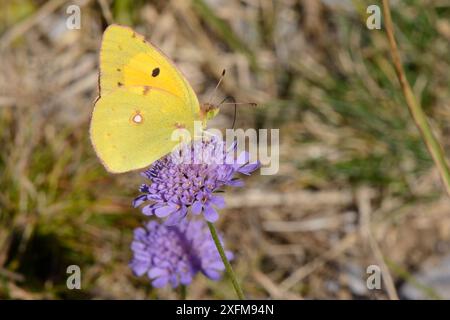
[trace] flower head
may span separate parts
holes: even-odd
[[[146,202],[141,211],[146,215],[155,215],[161,218],[167,217],[166,224],[171,225],[177,224],[186,216],[189,207],[194,215],[202,213],[207,221],[212,222],[218,220],[218,214],[215,208],[222,209],[225,205],[224,198],[216,194],[223,186],[242,186],[244,182],[234,177],[238,173],[248,175],[259,167],[259,162],[249,163],[249,153],[243,152],[237,157],[233,157],[236,150],[236,142],[227,150],[225,142],[214,136],[213,137],[196,141],[189,145],[185,145],[168,155],[152,164],[142,175],[151,180],[151,184],[143,184],[140,188],[141,195],[132,202],[135,208]]]
[[[197,272],[201,272],[211,279],[216,280],[220,279],[222,272],[225,268],[213,240],[205,223],[201,220],[184,220],[175,226],[169,226],[153,221],[148,222],[144,228],[137,228],[134,232],[134,240],[131,246],[134,255],[132,260],[130,266],[134,273],[139,276],[146,274],[152,281],[153,287],[162,287],[169,283],[176,288],[179,284],[186,285],[190,284],[193,278]],[[226,255],[229,260],[233,258],[232,252],[226,251]]]

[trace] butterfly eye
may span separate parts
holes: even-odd
[[[152,76],[155,77],[159,75],[160,71],[160,69],[158,68],[156,68],[152,70]]]

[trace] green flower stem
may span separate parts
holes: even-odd
[[[426,116],[420,104],[415,97],[408,81],[405,75],[396,41],[394,35],[394,29],[390,11],[389,0],[383,0],[383,6],[386,30],[392,58],[396,73],[400,83],[402,91],[411,114],[415,122],[430,153],[438,170],[448,195],[450,195],[450,171],[442,147],[433,133]]]
[[[241,301],[245,299],[244,294],[239,284],[235,274],[230,263],[227,258],[225,252],[217,234],[215,227],[212,223],[208,222],[207,221],[208,226],[217,249],[224,264],[226,269],[226,271],[232,282],[234,288],[238,297]]]
[[[187,287],[185,285],[181,285],[180,288],[180,300],[186,300],[187,296]]]

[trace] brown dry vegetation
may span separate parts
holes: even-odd
[[[377,291],[366,290],[365,283],[367,265],[376,264],[384,268],[386,281],[391,276],[396,289],[406,282],[416,284],[428,297],[436,297],[435,289],[415,282],[414,272],[450,253],[450,203],[442,188],[437,172],[407,111],[390,59],[384,30],[369,31],[365,26],[367,3],[363,1],[263,0],[124,1],[0,0],[0,297],[25,299],[94,298],[176,298],[178,293],[169,289],[153,290],[145,279],[135,279],[128,267],[132,232],[145,218],[129,205],[142,181],[137,173],[108,175],[95,156],[88,138],[88,121],[97,92],[98,54],[102,31],[112,21],[132,26],[167,53],[185,73],[203,102],[211,93],[223,68],[228,70],[219,95],[232,95],[239,101],[254,101],[260,105],[255,109],[243,107],[238,110],[237,128],[280,128],[280,170],[276,176],[251,176],[242,190],[229,190],[226,194],[227,208],[222,211],[218,226],[236,257],[233,263],[248,298],[327,298],[350,299],[354,298],[383,299],[388,297],[387,286]],[[394,1],[393,17],[407,75],[445,150],[449,149],[450,117],[450,8],[445,1],[411,1]],[[199,275],[189,289],[188,298],[234,298],[234,292],[226,278],[216,284]],[[83,291],[69,291],[66,287],[66,266],[77,263],[82,269]],[[82,30],[69,30],[65,27],[66,7],[70,4],[79,4],[82,14]],[[224,108],[214,124],[224,129],[232,124],[233,110]]]

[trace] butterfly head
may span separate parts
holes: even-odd
[[[208,121],[213,118],[218,114],[219,110],[219,107],[220,106],[209,103],[203,103],[200,108],[201,112],[201,116],[203,121]]]

